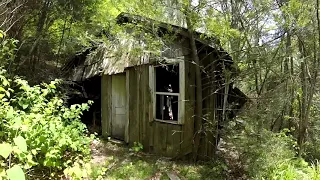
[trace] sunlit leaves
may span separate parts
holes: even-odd
[[[13,139],[15,144],[22,152],[26,152],[27,151],[27,147],[26,140],[21,136],[19,136]]]
[[[12,147],[11,144],[7,143],[1,143],[0,146],[0,156],[1,156],[6,159],[10,155],[12,151]]]
[[[55,80],[48,84],[43,82],[41,85],[30,86],[27,81],[17,77],[13,81],[7,78],[5,71],[0,70],[0,82],[2,82],[1,92],[10,91],[10,99],[0,101],[0,117],[2,120],[0,123],[0,138],[1,142],[0,147],[0,159],[5,173],[1,175],[9,179],[24,179],[24,174],[22,169],[31,169],[35,167],[39,168],[50,167],[52,172],[59,171],[73,164],[65,163],[63,158],[68,161],[78,159],[83,161],[90,153],[89,145],[91,138],[86,136],[87,130],[85,125],[80,122],[80,117],[83,111],[90,109],[88,104],[84,103],[80,105],[74,105],[70,108],[66,107],[63,100],[59,98],[57,91],[57,87],[61,81]],[[8,162],[14,162],[10,167]],[[64,156],[67,152],[68,156]]]
[[[311,22],[312,18],[309,18],[315,15],[311,14],[314,12],[314,7],[313,3],[306,3],[305,1],[297,0],[291,0],[281,6],[280,9],[282,13],[282,16],[275,18],[279,22],[283,22],[285,27],[294,28],[293,26],[299,27],[302,28]]]
[[[18,165],[14,165],[14,166],[6,171],[6,172],[8,176],[9,180],[25,180],[25,176],[23,171],[21,167]]]
[[[18,42],[18,41],[9,38],[5,38],[4,32],[0,30],[0,57],[1,61],[0,62],[0,66],[7,66],[8,64],[8,63],[12,62],[15,56],[16,46]]]

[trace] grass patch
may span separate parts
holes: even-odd
[[[146,179],[153,176],[157,171],[157,168],[153,165],[145,161],[141,160],[136,160],[138,161],[128,161],[122,164],[117,168],[108,173],[106,179],[111,179],[109,180],[118,179]]]
[[[106,179],[110,180],[127,179],[131,180],[152,179],[169,180],[167,173],[174,174],[182,179],[188,179],[192,180],[201,179],[226,179],[226,171],[227,167],[221,163],[198,163],[194,164],[183,161],[172,161],[167,158],[152,155],[139,152],[138,153],[129,151],[129,148],[123,145],[117,145],[107,142],[100,141],[99,145],[96,146],[95,150],[96,154],[93,154],[93,160],[96,167],[93,174],[97,174],[91,179]]]

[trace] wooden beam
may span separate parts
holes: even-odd
[[[128,143],[129,143],[129,123],[130,125],[129,118],[129,100],[130,92],[129,87],[130,89],[129,82],[130,71],[127,70],[125,73],[126,73],[126,118],[125,133],[125,142]]]

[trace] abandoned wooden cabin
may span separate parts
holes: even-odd
[[[189,44],[189,37],[187,29],[163,23],[156,23],[152,20],[138,16],[123,13],[118,16],[118,24],[131,24],[144,23],[144,27],[163,43],[157,56],[145,48],[146,44],[142,36],[117,40],[110,44],[100,43],[91,53],[87,53],[84,60],[70,63],[68,64],[77,64],[73,68],[71,79],[75,81],[82,81],[95,77],[101,77],[101,113],[102,135],[122,140],[130,144],[140,142],[143,146],[144,150],[150,152],[171,157],[186,155],[192,152],[193,139],[195,134],[195,100],[197,95],[195,89],[195,67],[197,66],[192,59]],[[236,109],[240,109],[246,100],[244,94],[230,83],[226,84],[223,71],[228,70],[233,77],[234,71],[232,58],[220,47],[216,40],[200,38],[201,34],[196,32],[196,44],[202,68],[203,115],[204,123],[203,129],[206,135],[201,139],[199,156],[208,157],[213,156],[215,144],[217,143],[216,130],[220,128],[225,114],[232,116]],[[169,42],[163,39],[166,34],[174,35],[174,40]]]

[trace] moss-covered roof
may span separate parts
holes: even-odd
[[[145,42],[131,36],[126,37],[120,36],[108,44],[104,43],[101,43],[93,48],[86,52],[84,60],[80,62],[69,62],[69,64],[77,64],[72,66],[74,68],[69,68],[70,80],[77,81],[81,81],[97,75],[108,74],[115,74],[123,72],[126,68],[139,65],[151,63],[159,58],[161,59],[170,58],[170,56],[164,49],[160,50],[160,57],[155,57],[153,52],[147,50]],[[165,23],[155,21],[151,19],[140,16],[122,13],[117,18],[117,24],[131,24],[136,25],[139,23],[143,23],[143,31],[150,32],[161,38],[168,34],[170,34],[180,38],[188,39],[189,37],[187,29]],[[220,46],[218,41],[213,38],[204,38],[201,33],[195,32],[196,42],[210,47],[213,49],[218,49],[224,55],[224,59],[228,60],[231,65],[232,63],[232,59]],[[183,57],[182,50],[178,48],[169,48],[170,54],[174,54],[174,58]],[[166,41],[157,39],[160,41],[164,41]]]

